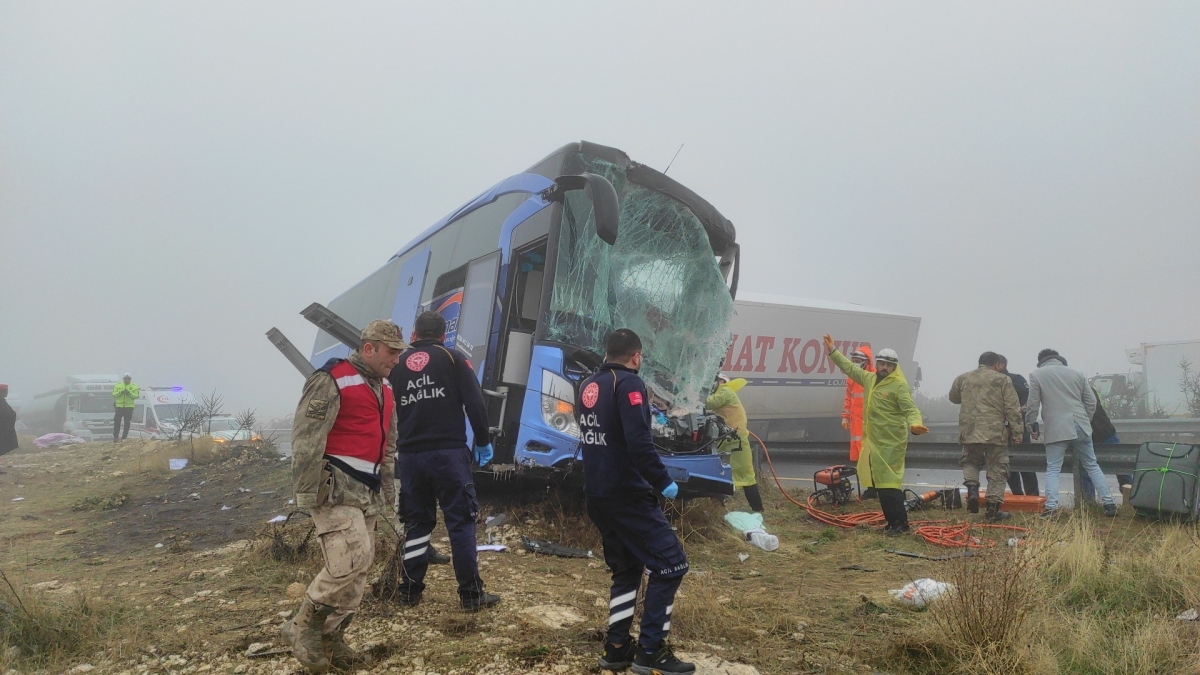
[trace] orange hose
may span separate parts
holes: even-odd
[[[972,528],[1003,530],[1024,533],[1028,530],[1019,526],[963,523],[959,524],[946,524],[947,520],[923,520],[910,523],[915,527],[914,534],[935,545],[954,548],[987,548],[995,545],[996,541],[971,535]],[[806,511],[810,517],[825,524],[841,528],[853,528],[861,526],[878,526],[887,522],[881,511],[864,512],[849,514],[834,514],[815,508],[811,494],[806,503],[796,500],[783,487],[776,473],[766,444],[754,432],[749,432],[759,444],[762,449],[773,479],[782,495],[791,502]]]

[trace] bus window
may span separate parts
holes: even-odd
[[[474,364],[479,374],[484,372],[486,366],[485,361],[492,322],[492,312],[496,302],[496,286],[501,252],[496,251],[472,262],[467,267],[463,303],[460,313],[455,345],[462,352],[467,355]]]
[[[483,206],[459,218],[429,239],[431,254],[426,280],[435,280],[475,259],[499,248],[499,239],[504,220],[530,195],[523,193],[512,193],[498,198],[493,202]],[[427,283],[422,293],[421,301],[423,305],[432,305],[435,298],[441,297],[432,284]]]

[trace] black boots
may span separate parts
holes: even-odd
[[[652,654],[648,654],[643,650],[639,649],[632,665],[633,672],[639,675],[687,675],[695,672],[695,666],[691,663],[683,662],[676,658],[671,647],[664,642],[657,651]]]
[[[979,494],[979,483],[968,482],[970,483],[964,483],[967,489],[967,509],[969,513],[975,514],[979,512],[979,503],[980,499]]]
[[[598,664],[601,669],[615,671],[624,670],[632,665],[638,650],[637,640],[629,639],[623,646],[616,646],[611,643],[606,643],[604,653],[600,659]]]
[[[464,597],[460,598],[461,602],[461,608],[466,611],[474,612],[497,605],[501,600],[500,596],[492,594],[483,591],[479,596],[471,598]]]
[[[1010,519],[1011,513],[1000,511],[1003,502],[988,502],[986,506],[986,521],[990,523],[994,523]]]

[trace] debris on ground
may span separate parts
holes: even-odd
[[[546,540],[529,538],[525,538],[524,543],[526,547],[530,552],[569,558],[590,558],[594,557],[592,551],[557,544]]]
[[[88,442],[84,439],[70,434],[62,433],[50,433],[39,437],[34,440],[34,445],[38,448],[46,448],[57,447],[65,445],[80,444]]]
[[[743,535],[745,541],[766,551],[776,551],[779,546],[779,540],[777,536],[767,533],[763,525],[763,517],[761,513],[735,512],[725,513],[725,520],[736,530]]]
[[[919,608],[924,608],[931,602],[953,591],[953,584],[938,581],[928,578],[922,578],[914,581],[899,589],[888,590],[893,599],[903,604]]]
[[[1200,620],[1200,612],[1196,608],[1192,608],[1176,616],[1176,620],[1192,622]]]

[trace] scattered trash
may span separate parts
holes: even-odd
[[[77,533],[77,530],[72,528],[63,529],[59,530],[54,533],[56,536],[60,536],[73,534]]]
[[[155,545],[155,548],[163,548],[164,546],[164,544],[160,542]]]
[[[266,522],[271,523],[279,523],[287,521],[287,517],[283,515],[277,515]]]
[[[483,552],[487,551],[500,552],[505,551],[509,548],[505,545],[501,544],[486,544],[482,545],[477,545],[477,552]]]
[[[1024,543],[1023,539],[1016,537],[1010,537],[1006,542],[1009,547],[1016,547]]]
[[[506,523],[508,517],[506,513],[503,513],[495,516],[490,516],[485,519],[485,526],[489,528],[500,527]]]
[[[16,502],[25,501],[25,497],[16,497],[11,500],[11,501]]]
[[[275,491],[260,491],[260,494],[267,495],[274,494]]]
[[[531,552],[570,558],[592,558],[594,554],[590,551],[561,545],[544,540],[528,538],[523,539],[526,549]]]
[[[247,488],[239,487],[238,489],[239,493],[247,493],[251,492],[251,490]]]
[[[183,458],[173,458],[169,460],[169,468],[173,471],[185,469],[188,464],[189,459]]]
[[[945,582],[941,582],[928,578],[914,580],[900,589],[889,590],[889,594],[896,600],[903,604],[920,608],[926,607],[928,603],[953,591],[955,586]]]
[[[289,505],[293,505],[295,504],[295,500],[293,499],[289,499],[287,503]]]
[[[739,553],[738,556],[739,562],[744,562],[750,558],[749,554],[743,553]]]
[[[763,526],[763,518],[761,513],[735,512],[726,513],[725,519],[730,525],[743,534],[746,541],[766,551],[773,551],[779,548],[779,540],[777,536],[767,533]]]
[[[227,505],[222,505],[220,510],[223,511],[231,510],[231,507],[225,506]]]
[[[195,500],[199,500],[201,496],[197,493],[192,493],[188,495],[189,498]]]
[[[864,567],[860,565],[855,564],[853,565],[843,566],[839,568],[840,570],[847,571],[875,572],[879,570]]]
[[[890,549],[886,549],[885,552],[906,557],[936,561],[941,561],[954,559],[974,557],[976,554],[972,551],[968,550],[957,553],[938,556],[929,556],[924,554],[897,550]]]
[[[82,443],[86,443],[85,439],[70,434],[62,433],[50,433],[39,437],[34,440],[34,445],[39,448],[43,448]]]
[[[1176,620],[1183,621],[1195,621],[1200,620],[1200,612],[1196,608],[1192,608],[1176,616]]]

